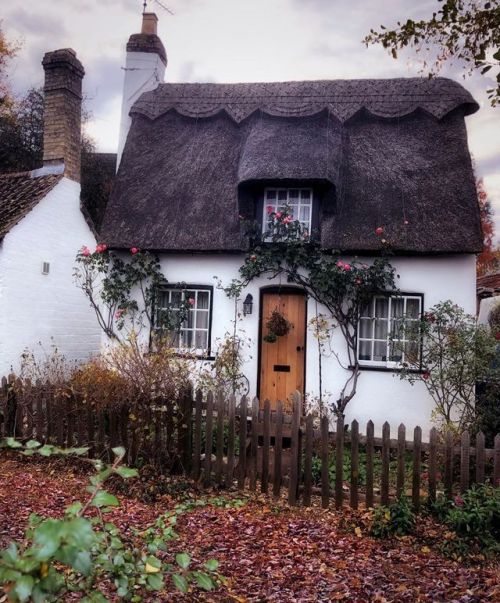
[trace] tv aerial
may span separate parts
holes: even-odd
[[[174,13],[170,8],[165,5],[159,0],[149,0],[153,3],[157,5],[162,9],[167,12],[171,15],[174,15]],[[146,13],[148,0],[144,0],[143,3],[143,14]]]

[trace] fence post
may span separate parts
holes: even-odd
[[[461,441],[461,454],[460,477],[460,491],[462,492],[466,491],[469,487],[470,473],[470,440],[469,431],[462,432]]]
[[[398,436],[397,459],[397,469],[396,492],[396,496],[398,499],[402,496],[404,492],[405,474],[405,457],[406,435],[406,430],[405,425],[401,423],[398,428]]]
[[[206,488],[210,485],[211,477],[212,456],[213,434],[213,393],[210,391],[207,396],[205,435],[205,442],[204,475],[203,483]]]
[[[367,433],[366,448],[366,497],[365,501],[366,507],[373,507],[373,467],[374,445],[374,424],[370,419],[367,424],[366,433]]]
[[[258,430],[259,408],[259,402],[258,398],[254,397],[252,401],[251,439],[250,456],[250,484],[249,482],[250,490],[255,491],[257,483],[257,475],[258,465],[257,461],[258,449]]]
[[[429,495],[429,499],[434,503],[436,499],[436,490],[437,456],[437,431],[435,427],[430,430],[429,447],[429,469],[428,473]]]
[[[235,418],[236,398],[234,394],[230,396],[228,408],[228,441],[227,464],[227,473],[226,482],[228,486],[233,486],[234,472],[235,450]]]
[[[384,422],[382,430],[382,463],[381,486],[381,504],[387,506],[389,502],[389,473],[390,451],[390,426],[388,422]]]
[[[296,505],[297,501],[300,469],[300,448],[299,444],[300,430],[301,406],[301,396],[297,391],[293,396],[293,409],[291,431],[291,461],[289,481],[288,501],[290,505]]]
[[[247,400],[244,395],[241,399],[239,414],[240,412],[239,421],[239,445],[238,468],[238,489],[244,489],[246,476],[246,448],[247,426]]]
[[[359,423],[354,419],[351,424],[351,472],[350,495],[350,504],[351,508],[356,509],[358,508],[358,492],[359,470]]]
[[[311,506],[312,478],[312,462],[313,440],[313,416],[309,413],[306,418],[305,427],[305,441],[304,464],[304,480],[303,503],[305,507]]]
[[[281,487],[282,475],[282,449],[283,417],[283,402],[278,399],[276,409],[276,426],[275,437],[274,460],[273,491],[273,497],[279,497]]]
[[[420,506],[420,498],[421,476],[421,450],[422,430],[418,425],[414,430],[413,466],[412,487],[412,500],[414,508],[418,513]]]
[[[453,437],[452,432],[448,430],[446,434],[445,443],[445,465],[444,484],[445,494],[448,499],[452,497],[453,479],[453,459],[454,455],[453,446]]]
[[[336,465],[335,488],[335,505],[337,509],[341,509],[343,502],[343,467],[344,445],[344,417],[342,415],[338,417],[336,425]]]
[[[482,431],[477,432],[476,441],[476,483],[480,484],[484,483],[485,479],[485,437]]]
[[[195,419],[193,443],[193,455],[192,474],[194,479],[197,480],[200,478],[201,470],[201,462],[202,430],[202,405],[203,399],[201,390],[197,389],[195,397]]]
[[[223,465],[224,431],[225,401],[221,391],[219,392],[217,398],[217,430],[216,453],[215,479],[217,484],[222,484],[223,478]]]
[[[17,413],[17,397],[14,388],[14,382],[15,380],[14,375],[10,374],[8,380],[4,376],[2,379],[2,388],[5,392],[6,398],[5,408],[6,412],[5,427],[5,432],[6,436],[17,437],[18,435],[18,427],[16,423]]]
[[[270,400],[266,399],[264,403],[263,426],[263,438],[262,461],[261,488],[262,493],[268,493],[269,473],[269,463],[270,441],[270,423],[271,417]]]

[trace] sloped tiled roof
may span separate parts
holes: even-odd
[[[23,172],[19,173],[5,174],[0,175],[0,241],[18,223],[55,187],[62,177],[62,175],[46,175],[35,177],[31,177],[30,172]]]

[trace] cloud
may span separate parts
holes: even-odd
[[[48,38],[55,37],[61,37],[67,35],[67,31],[62,20],[50,15],[34,12],[33,11],[27,12],[23,8],[19,8],[12,12],[7,14],[6,21],[6,25],[15,29],[23,36]]]

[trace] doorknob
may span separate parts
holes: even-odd
[[[300,352],[304,350],[304,346],[297,346],[296,349],[297,352]]]

